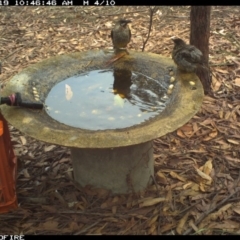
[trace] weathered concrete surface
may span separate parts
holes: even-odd
[[[168,105],[163,112],[152,120],[129,128],[112,130],[91,131],[67,126],[54,120],[48,116],[45,111],[39,111],[7,106],[0,106],[4,116],[12,125],[24,133],[34,138],[51,143],[70,147],[87,148],[109,148],[132,145],[147,142],[171,132],[185,124],[191,117],[195,115],[201,105],[203,97],[203,91],[201,83],[195,74],[179,74],[170,100]],[[52,87],[57,83],[73,75],[95,69],[102,69],[106,68],[106,63],[113,55],[105,51],[89,51],[54,57],[33,65],[29,67],[11,79],[3,91],[2,96],[8,95],[14,92],[20,92],[24,100],[34,101],[32,90],[33,85],[37,88],[41,99],[43,102]],[[129,55],[125,56],[114,63],[114,67],[123,68],[127,68],[133,71],[140,72],[144,74],[160,81],[164,81],[163,76],[168,72],[167,68],[174,65],[171,59],[155,54],[130,51]],[[192,90],[192,86],[188,83],[192,80],[195,84],[195,90]]]
[[[99,188],[104,188],[109,190],[113,193],[127,193],[140,191],[146,188],[152,181],[152,177],[154,173],[153,144],[152,140],[149,142],[125,147],[101,149],[91,149],[71,148],[71,155],[74,173],[74,179],[82,186],[90,185]]]

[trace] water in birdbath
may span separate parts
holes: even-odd
[[[133,72],[126,69],[116,69],[112,70],[95,70],[71,77],[55,85],[50,91],[45,101],[46,107],[46,111],[50,117],[64,124],[74,127],[91,130],[121,129],[142,123],[158,115],[166,106],[168,99],[166,93],[167,86],[162,85],[167,83],[160,79],[154,79],[137,72]]]

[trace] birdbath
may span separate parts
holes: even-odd
[[[177,71],[176,67],[171,59],[155,54],[131,51],[126,55],[111,64],[107,64],[114,54],[104,50],[97,50],[57,56],[30,66],[12,78],[2,92],[2,96],[7,96],[15,92],[19,92],[25,101],[34,101],[38,100],[46,104],[43,110],[34,110],[17,107],[1,106],[2,113],[9,123],[22,132],[36,139],[53,144],[69,147],[71,151],[71,158],[73,166],[74,179],[83,187],[87,185],[98,188],[104,188],[110,190],[114,193],[122,193],[137,192],[143,190],[151,183],[154,172],[153,140],[177,129],[186,123],[196,114],[200,107],[204,96],[201,83],[196,75],[192,73],[183,74]],[[58,85],[60,90],[62,85],[60,93],[51,94]],[[57,102],[65,109],[54,109]],[[65,83],[66,79],[73,80],[75,85]],[[74,109],[74,115],[68,112],[69,107]],[[78,99],[84,94],[84,98]]]

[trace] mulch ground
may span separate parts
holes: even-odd
[[[239,150],[240,128],[240,97],[239,93],[240,81],[240,25],[239,6],[214,6],[212,10],[210,46],[210,61],[213,83],[212,82],[213,97],[206,96],[198,113],[186,124],[177,130],[154,141],[155,173],[155,181],[146,191],[136,194],[112,196],[109,192],[103,189],[82,188],[73,180],[70,153],[66,148],[41,142],[24,135],[9,125],[15,152],[19,160],[17,187],[19,208],[11,213],[0,215],[0,233],[7,234],[150,234],[158,235],[193,234],[240,234],[240,154]],[[114,21],[120,17],[131,18],[132,39],[128,48],[141,52],[142,45],[147,36],[149,23],[149,7],[124,7],[0,7],[0,55],[3,68],[0,82],[4,85],[8,80],[27,66],[52,56],[73,52],[92,49],[113,48],[109,36]],[[154,16],[152,33],[144,51],[156,53],[170,57],[173,46],[170,36],[179,36],[188,42],[190,25],[189,17],[190,7],[160,7]]]

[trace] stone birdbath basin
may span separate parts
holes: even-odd
[[[114,193],[122,193],[137,192],[146,188],[151,181],[154,173],[153,140],[177,129],[190,120],[197,112],[201,106],[204,94],[201,83],[195,74],[183,74],[178,72],[171,59],[155,54],[130,51],[130,53],[111,64],[105,64],[113,57],[113,53],[101,50],[57,56],[30,66],[12,78],[1,94],[7,96],[15,92],[21,93],[22,99],[29,101],[39,101],[46,104],[44,110],[34,110],[17,107],[1,106],[2,113],[9,123],[22,132],[36,139],[53,144],[65,146],[70,148],[74,175],[74,179],[82,186],[90,185],[97,188],[104,188],[110,190]],[[51,93],[57,85],[61,89],[60,83],[65,90],[60,90],[51,98]],[[75,81],[74,86],[64,81],[70,78]],[[171,81],[174,87],[168,92]],[[73,107],[72,115],[67,111]],[[60,111],[55,105],[59,102]],[[87,82],[88,86],[83,85]]]

